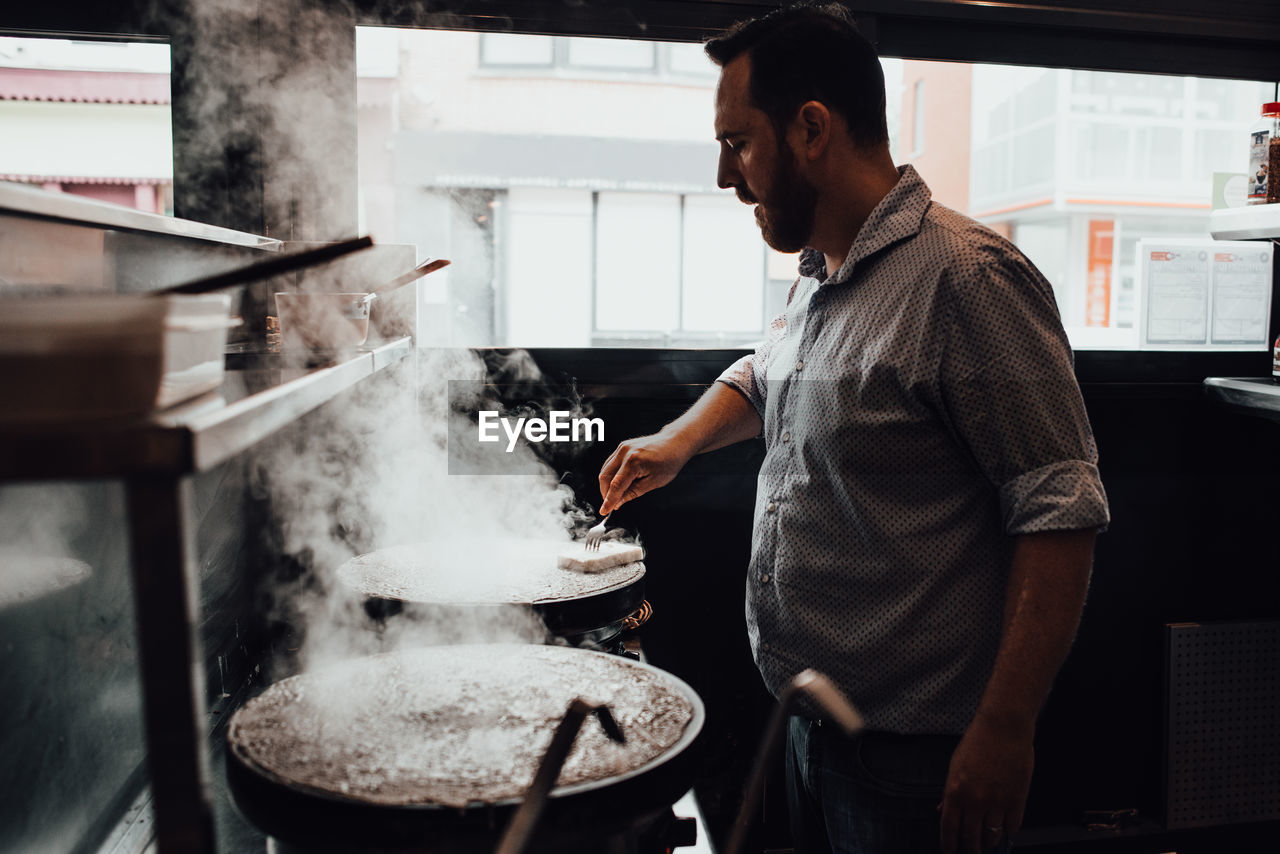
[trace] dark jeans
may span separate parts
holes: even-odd
[[[933,854],[939,851],[940,817],[938,810],[952,754],[960,740],[958,736],[928,735],[905,736],[867,730],[849,739],[832,724],[825,725],[794,715],[789,724],[786,769],[790,823],[796,854]],[[1007,839],[992,851],[1007,852]]]

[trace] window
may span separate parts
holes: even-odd
[[[717,146],[713,128],[714,86],[719,73],[697,44],[419,30],[384,30],[380,39],[359,38],[357,49],[380,42],[379,57],[399,57],[402,68],[362,74],[360,134],[362,221],[379,242],[417,244],[420,256],[448,256],[454,264],[422,283],[420,327],[428,338],[442,344],[517,346],[747,346],[763,337],[768,317],[795,278],[795,255],[771,261],[750,208],[716,185]],[[388,32],[399,41],[393,50],[385,44]]]
[[[655,69],[656,44],[648,42],[600,38],[568,38],[567,43],[567,64],[576,67],[610,69],[643,70],[650,71]]]
[[[668,69],[672,74],[689,76],[705,79],[714,79],[719,75],[716,67],[707,58],[700,44],[675,43],[664,45]]]
[[[485,65],[506,66],[529,66],[538,67],[551,66],[554,60],[553,41],[544,37],[520,34],[495,33],[484,35],[480,43],[481,63]]]
[[[396,31],[402,67],[379,80],[393,89],[361,103],[360,145],[363,215],[377,241],[418,244],[420,256],[450,256],[455,264],[432,278],[424,325],[441,344],[596,346],[748,345],[761,338],[794,279],[796,259],[766,249],[749,208],[715,185],[717,148],[712,139],[716,69],[696,44],[415,30]],[[1134,340],[1139,311],[1137,247],[1141,239],[1206,237],[1214,174],[1244,172],[1245,131],[1273,92],[1272,83],[889,59],[884,60],[893,154],[918,168],[938,200],[1011,237],[1051,280],[1065,325],[1076,346],[1124,347]]]
[[[913,87],[913,116],[912,149],[913,156],[923,153],[926,133],[924,90],[925,84],[924,80],[915,80]]]
[[[0,179],[35,186],[51,192],[70,193],[154,213],[173,214],[173,162],[169,47],[162,44],[135,42],[100,42],[53,38],[0,37],[0,160]]]
[[[677,329],[679,325],[680,241],[680,199],[670,194],[600,193],[598,199],[595,266],[596,294],[596,328],[604,332],[663,332]]]
[[[1140,240],[1207,238],[1214,174],[1245,171],[1245,131],[1261,103],[1271,99],[1272,83],[1002,66],[973,66],[971,189],[966,212],[1012,237],[1052,282],[1064,322],[1075,347],[1136,347],[1139,293],[1137,248]],[[936,63],[938,75],[955,74],[953,65]]]
[[[539,72],[568,77],[603,77],[609,80],[620,74],[653,78],[685,78],[686,82],[694,81],[712,86],[719,71],[704,54],[701,44],[652,42],[629,39],[578,37],[556,37],[503,33],[486,33],[479,36],[479,63],[481,68],[492,70]]]

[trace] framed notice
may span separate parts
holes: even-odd
[[[1140,289],[1140,347],[1150,349],[1198,349],[1243,350],[1269,349],[1268,332],[1272,278],[1272,245],[1267,241],[1220,241],[1204,240],[1140,240],[1138,246]]]

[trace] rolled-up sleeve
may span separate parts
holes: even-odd
[[[1060,323],[1049,283],[1020,256],[1004,257],[965,271],[966,278],[949,283],[950,318],[940,370],[942,394],[953,429],[987,479],[997,488],[1005,531],[1009,534],[1088,528],[1105,528],[1111,517],[1097,465],[1098,452],[1074,370],[1071,350]]]

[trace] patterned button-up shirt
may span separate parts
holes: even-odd
[[[1098,471],[1096,447],[1073,369],[1073,359],[1049,283],[1011,243],[972,220],[937,204],[915,169],[904,166],[897,185],[868,216],[839,271],[827,278],[822,254],[806,249],[784,313],[772,323],[766,342],[719,377],[750,400],[762,417],[767,451],[759,477],[746,607],[751,647],[766,684],[776,695],[798,671],[811,666],[829,675],[859,709],[869,728],[905,733],[961,733],[972,718],[995,660],[1015,534],[1106,526],[1110,515]]]

